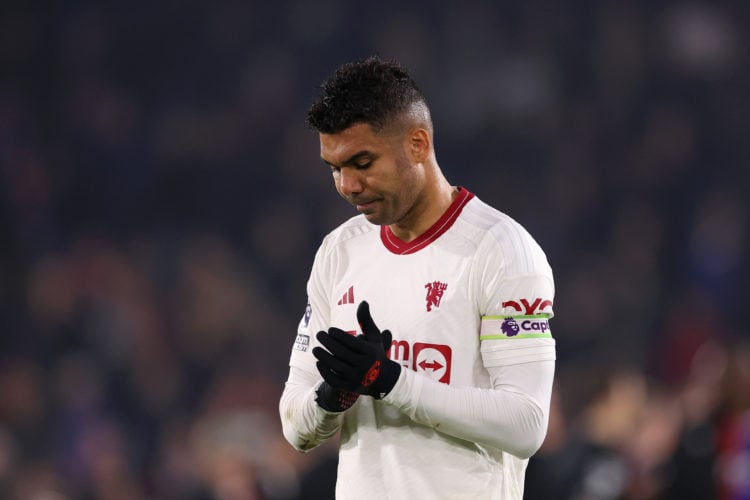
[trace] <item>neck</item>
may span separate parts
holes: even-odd
[[[427,189],[414,209],[413,219],[409,218],[398,222],[389,226],[394,235],[404,242],[410,242],[422,234],[440,219],[458,194],[458,188],[451,185],[441,174],[434,184]]]

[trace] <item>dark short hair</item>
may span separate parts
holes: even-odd
[[[407,111],[416,103],[426,106],[426,100],[407,70],[395,61],[385,61],[376,56],[372,56],[365,59],[341,65],[332,76],[321,85],[322,92],[309,109],[306,123],[313,129],[326,134],[338,133],[358,123],[368,124],[379,131],[394,118]]]

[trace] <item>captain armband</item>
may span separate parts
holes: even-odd
[[[498,340],[540,338],[552,338],[549,322],[551,315],[547,314],[537,314],[533,315],[508,315],[486,316],[482,317],[480,333],[480,340]]]
[[[506,366],[530,362],[551,361],[556,360],[555,341],[552,337],[549,325],[550,314],[536,314],[534,315],[517,315],[483,316],[480,329],[481,351],[484,366],[488,368]]]

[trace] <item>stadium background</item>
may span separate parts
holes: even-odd
[[[750,337],[748,333],[748,118],[749,113],[748,2],[591,1],[465,2],[345,2],[340,0],[172,2],[10,1],[0,8],[0,497],[13,499],[174,499],[315,498],[330,478],[333,445],[304,456],[293,451],[281,438],[276,408],[294,332],[305,306],[305,284],[314,251],[324,234],[353,212],[336,195],[318,156],[317,137],[305,128],[304,116],[319,84],[339,63],[377,53],[409,65],[433,107],[438,160],[451,182],[462,185],[523,223],[546,249],[558,283],[553,330],[558,341],[559,365],[549,437],[528,470],[527,498],[734,498],[731,492],[750,490]]]

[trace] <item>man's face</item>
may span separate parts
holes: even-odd
[[[418,203],[424,182],[423,171],[420,164],[412,162],[408,154],[409,142],[408,138],[401,134],[375,133],[369,124],[357,124],[337,134],[320,134],[321,157],[331,168],[336,188],[340,195],[350,203],[373,224],[384,225],[407,222],[408,218],[417,216],[414,210]]]

